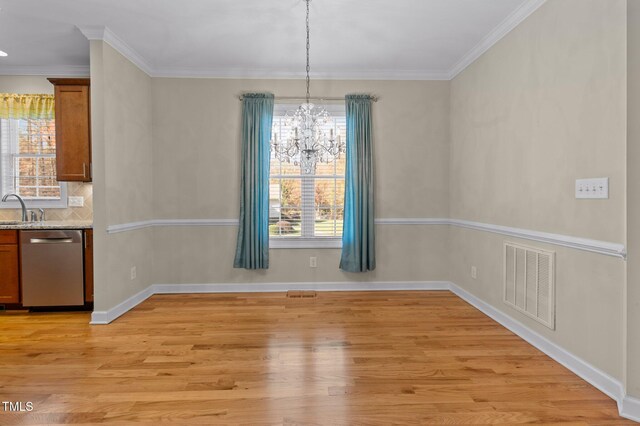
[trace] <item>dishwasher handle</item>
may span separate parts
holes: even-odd
[[[62,237],[57,238],[51,237],[47,238],[30,238],[29,243],[32,244],[54,244],[69,243],[73,243],[73,239],[72,238]]]

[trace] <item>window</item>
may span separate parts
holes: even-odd
[[[59,183],[56,179],[56,155],[55,132],[55,119],[0,119],[0,187],[2,194],[13,193],[20,195],[24,200],[29,202],[27,207],[66,207],[66,185]],[[10,202],[0,203],[0,208],[16,208],[20,205],[12,198]]]
[[[294,159],[290,162],[280,162],[273,151],[271,153],[269,222],[270,244],[272,248],[299,247],[340,247],[343,227],[345,176],[346,159],[344,154],[330,163],[318,163],[314,175],[303,174],[298,160]],[[272,135],[281,140],[289,138],[292,132],[285,119],[286,111],[297,109],[297,105],[275,104]],[[346,122],[344,105],[331,105],[326,108],[332,116],[332,122],[327,124],[327,134],[332,128],[335,138],[339,137],[344,141],[346,137]]]

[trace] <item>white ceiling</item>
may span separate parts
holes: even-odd
[[[27,74],[78,74],[86,71],[89,61],[89,43],[78,27],[95,36],[95,28],[108,27],[106,40],[152,75],[200,76],[297,77],[304,75],[305,59],[304,0],[0,0],[0,48],[10,55],[0,59],[0,74],[22,73]],[[313,76],[333,78],[385,78],[412,79],[451,78],[542,4],[545,0],[311,0],[311,67]]]

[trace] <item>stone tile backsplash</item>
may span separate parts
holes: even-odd
[[[68,196],[80,196],[84,197],[84,207],[69,207],[65,209],[45,209],[46,217],[47,220],[63,221],[68,220],[93,220],[93,204],[92,183],[74,182],[68,182],[67,185]],[[0,220],[20,220],[20,209],[0,209]]]

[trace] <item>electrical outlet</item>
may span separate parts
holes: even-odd
[[[317,257],[310,257],[309,267],[310,266],[312,268],[316,268],[317,266]]]
[[[80,196],[69,196],[68,199],[68,206],[71,207],[83,207],[84,205],[84,197]]]
[[[476,266],[471,266],[471,276],[473,279],[477,279],[477,270]]]
[[[137,275],[137,270],[136,266],[132,266],[130,272],[130,279],[132,280],[136,279]]]

